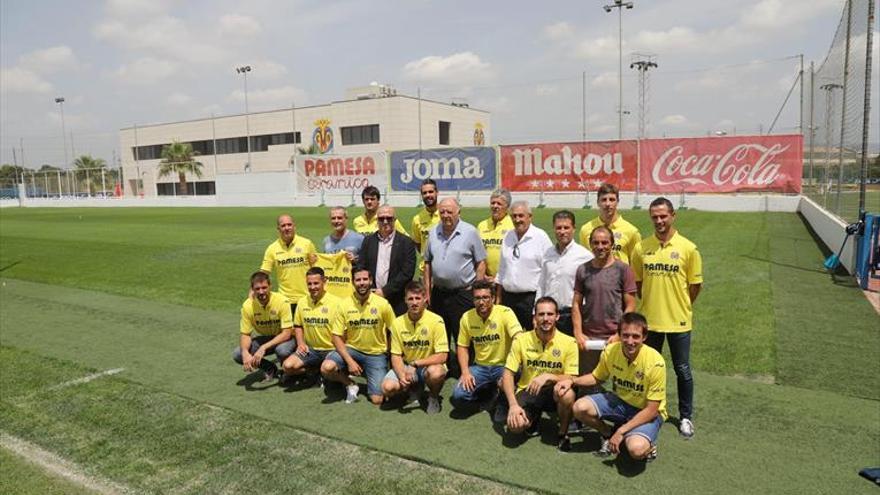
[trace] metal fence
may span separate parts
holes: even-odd
[[[11,199],[18,198],[21,193],[28,198],[113,198],[121,195],[120,169],[101,169],[85,169],[26,171],[17,178],[10,177],[0,181],[0,199]]]

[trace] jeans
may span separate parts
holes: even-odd
[[[666,333],[649,331],[646,343],[662,354],[664,339],[668,341],[674,370],[676,374],[679,403],[679,411],[680,419],[692,419],[693,413],[693,404],[694,384],[689,359],[691,339],[691,331],[676,333]]]
[[[388,365],[387,358],[385,354],[372,355],[361,352],[347,345],[347,350],[352,359],[362,367],[363,373],[367,378],[368,394],[372,396],[382,396],[381,382],[388,370]],[[337,351],[333,351],[325,358],[333,361],[341,372],[347,371],[347,365],[345,361]]]
[[[450,401],[454,408],[460,408],[465,407],[478,401],[480,393],[486,390],[490,390],[496,387],[503,374],[504,366],[486,366],[477,364],[469,366],[469,370],[474,379],[475,385],[473,391],[467,391],[461,384],[460,379],[454,387]]]
[[[296,343],[295,338],[277,345],[273,348],[268,350],[266,354],[275,354],[281,363],[294,352]],[[261,335],[252,338],[249,351],[251,354],[256,353],[260,346],[276,337],[272,335]],[[277,371],[277,366],[269,360],[264,357],[261,361],[259,368],[264,371]],[[239,364],[243,364],[242,351],[239,345],[233,351],[233,360]]]

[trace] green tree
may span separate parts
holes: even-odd
[[[308,155],[320,155],[321,153],[319,148],[315,143],[311,143],[308,147],[302,146],[297,146],[297,150],[299,154]]]
[[[101,190],[103,186],[102,177],[102,170],[107,171],[107,166],[105,160],[101,158],[95,158],[90,155],[81,155],[74,160],[74,166],[76,173],[75,177],[79,181],[85,181],[85,188],[89,194]]]
[[[203,164],[193,159],[193,157],[198,155],[190,143],[184,143],[174,140],[172,143],[164,146],[161,153],[161,159],[158,170],[158,175],[160,178],[174,173],[178,174],[180,185],[180,193],[184,195],[188,194],[188,190],[186,180],[186,174],[190,173],[201,179],[202,175],[201,169]]]

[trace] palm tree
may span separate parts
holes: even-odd
[[[321,154],[320,148],[314,143],[312,143],[308,147],[298,146],[297,149],[298,153],[304,155],[317,155]]]
[[[95,158],[90,155],[81,155],[75,159],[74,164],[75,170],[82,173],[82,177],[87,178],[86,183],[86,187],[89,195],[92,195],[93,189],[100,189],[102,186],[102,179],[101,181],[102,170],[106,170],[106,163],[104,159],[100,158]],[[73,176],[76,178],[79,174]]]
[[[198,155],[190,143],[184,143],[174,140],[172,143],[164,146],[161,153],[161,159],[158,170],[158,175],[160,178],[174,173],[178,174],[180,185],[180,193],[184,195],[188,194],[188,190],[186,180],[186,174],[190,173],[199,178],[203,177],[201,169],[203,164],[193,159],[193,157]]]

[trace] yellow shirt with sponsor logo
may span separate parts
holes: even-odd
[[[659,401],[659,413],[663,419],[667,420],[666,401],[666,371],[664,358],[654,349],[643,343],[635,360],[631,364],[624,354],[620,342],[616,342],[606,347],[602,353],[598,364],[592,373],[595,378],[602,382],[610,379],[613,393],[626,403],[639,409],[644,409],[649,401]]]
[[[504,366],[514,336],[522,332],[522,328],[517,319],[514,312],[508,307],[495,304],[485,322],[474,308],[468,311],[460,319],[460,329],[457,344],[463,347],[467,347],[473,344],[475,355],[475,364],[485,366]]]
[[[280,292],[294,304],[307,295],[306,280],[306,272],[310,267],[308,254],[316,252],[314,245],[309,239],[296,235],[288,247],[280,238],[267,247],[260,270],[271,273],[274,269]]]
[[[370,294],[364,305],[353,296],[341,300],[341,310],[343,321],[342,326],[334,329],[333,334],[344,338],[347,345],[363,353],[373,355],[385,354],[387,347],[387,335],[395,318],[393,310],[387,300],[375,294]]]
[[[240,326],[240,333],[247,335],[255,334],[267,336],[279,334],[284,329],[293,328],[293,320],[289,300],[278,292],[270,292],[270,296],[267,304],[264,308],[255,297],[246,299],[242,304]]]
[[[496,276],[501,258],[501,250],[502,242],[507,232],[514,229],[514,225],[510,216],[506,215],[501,221],[495,223],[491,217],[480,222],[477,227],[481,239],[487,254],[486,263],[486,274],[489,276]]]
[[[420,254],[423,258],[427,246],[429,233],[430,229],[438,224],[440,220],[439,209],[435,209],[433,215],[423,208],[413,217],[411,225],[412,233],[412,239],[419,247]],[[422,272],[424,271],[424,260],[421,260],[419,267]]]
[[[515,373],[521,369],[521,375],[517,385],[517,392],[525,389],[534,378],[544,373],[578,376],[579,350],[575,339],[562,333],[557,330],[551,341],[545,345],[534,330],[520,335],[514,339],[504,367]]]
[[[641,239],[641,235],[636,227],[618,215],[617,219],[609,226],[613,233],[615,240],[613,251],[616,258],[626,263],[631,264],[631,259],[634,252]],[[604,225],[600,217],[598,217],[583,225],[580,231],[579,238],[581,245],[590,248],[589,237],[592,231],[598,227]]]
[[[406,312],[395,319],[391,327],[391,353],[401,355],[406,363],[411,363],[417,360],[423,359],[437,353],[449,352],[448,340],[443,319],[438,315],[426,309],[419,321],[414,323]]]
[[[347,298],[351,296],[353,292],[352,277],[352,267],[345,250],[332,254],[317,253],[317,260],[314,266],[322,268],[325,273],[326,283],[325,287],[328,292],[340,298]]]
[[[366,236],[375,232],[378,230],[378,219],[376,214],[369,222],[363,214],[353,218],[353,227],[355,231]],[[405,229],[400,222],[399,219],[395,219],[395,231],[408,235]]]
[[[634,254],[632,265],[636,281],[642,284],[641,292],[642,296],[639,311],[646,317],[651,331],[674,333],[692,330],[692,306],[688,289],[689,284],[702,284],[702,259],[696,245],[681,235],[676,231],[665,245],[661,245],[659,239],[654,235],[642,241]]]
[[[297,306],[293,323],[294,327],[302,327],[303,329],[305,343],[312,349],[326,351],[335,349],[330,334],[338,332],[343,323],[343,318],[340,306],[340,298],[326,292],[317,303],[309,296],[302,298]]]

